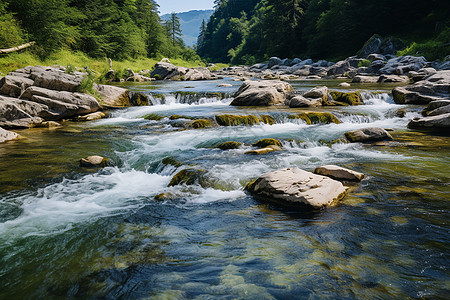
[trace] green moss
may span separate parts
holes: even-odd
[[[215,117],[218,124],[222,126],[233,126],[248,125],[252,125],[259,124],[259,120],[258,117],[251,115],[235,115],[225,114],[223,115],[216,115]]]
[[[193,118],[188,116],[180,115],[173,115],[168,119],[172,120],[185,119],[189,119],[191,120],[195,118]]]
[[[346,103],[350,105],[359,105],[363,104],[361,100],[361,96],[359,92],[352,92],[346,93],[334,91],[330,92],[330,93],[334,101],[342,102]]]
[[[290,119],[300,119],[305,121],[307,125],[318,124],[326,124],[333,123],[337,124],[341,123],[333,114],[326,112],[303,112],[305,113],[300,113],[296,115],[291,115],[287,117]]]
[[[260,148],[264,148],[268,146],[273,145],[277,146],[282,147],[281,143],[278,140],[270,138],[265,138],[267,139],[263,139],[253,144],[253,146]]]
[[[244,189],[249,192],[253,192],[254,191],[254,187],[256,183],[257,180],[252,180],[254,181],[251,181],[246,185]]]
[[[131,98],[131,102],[130,100],[132,106],[147,106],[149,103],[149,101],[146,95],[141,93],[134,93]]]
[[[364,59],[358,63],[358,67],[369,67],[371,65],[371,61],[366,59]]]
[[[156,74],[152,77],[157,80],[161,80],[161,76],[158,74]]]
[[[182,170],[175,175],[173,177],[168,185],[169,187],[178,185],[183,184],[188,185],[192,185],[198,183],[201,185],[205,182],[204,176],[206,172],[207,171],[191,168],[190,169],[186,169]]]
[[[260,122],[271,125],[275,124],[275,120],[272,116],[268,115],[264,115],[260,116]]]
[[[231,141],[227,142],[225,142],[218,145],[217,148],[221,149],[221,150],[238,149],[242,144],[242,143]]]
[[[165,116],[161,116],[154,113],[147,115],[143,117],[144,119],[149,120],[159,121],[163,119],[164,117]]]
[[[172,157],[167,157],[163,159],[162,162],[165,165],[171,165],[175,167],[179,167],[183,165],[184,164],[179,161],[178,161]]]
[[[210,127],[212,126],[212,124],[211,120],[205,119],[197,119],[199,120],[195,120],[192,124],[192,127],[195,129],[200,129]]]

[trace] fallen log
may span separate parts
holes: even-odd
[[[0,54],[5,54],[21,50],[34,45],[36,43],[33,41],[19,46],[7,49],[0,49]]]

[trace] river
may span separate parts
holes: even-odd
[[[0,145],[0,299],[352,299],[448,299],[450,289],[449,260],[450,138],[407,130],[408,120],[418,115],[422,107],[395,105],[389,93],[390,85],[355,86],[363,90],[363,106],[314,109],[333,112],[343,123],[309,125],[286,117],[302,110],[283,107],[246,108],[229,106],[231,94],[242,84],[225,78],[222,82],[231,83],[233,87],[217,88],[218,81],[202,82],[166,82],[124,85],[131,90],[149,94],[153,105],[112,111],[107,119],[86,123],[67,123],[62,128],[21,130],[24,139]],[[308,171],[324,164],[336,164],[362,172],[367,176],[337,205],[318,211],[306,212],[260,203],[244,192],[243,187],[251,180],[267,172],[294,165]],[[271,115],[277,124],[183,130],[180,121],[143,119],[148,113],[163,116],[179,115],[208,118],[221,113]],[[394,142],[378,145],[332,143],[346,132],[365,127],[391,128]],[[191,164],[206,170],[211,186],[167,186],[173,174]],[[263,138],[276,138],[282,142],[284,150],[259,156],[245,155],[253,143]],[[98,171],[80,169],[78,159],[90,155],[101,155],[109,158],[114,165]],[[296,90],[306,90],[317,85],[338,89],[338,81],[316,81],[291,82]],[[222,151],[213,147],[226,140],[246,143],[239,149]],[[162,164],[166,156],[184,163],[181,167]],[[172,195],[169,200],[157,201],[154,197],[162,193]],[[396,110],[406,108],[406,118],[397,117]]]

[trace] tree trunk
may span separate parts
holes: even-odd
[[[19,46],[7,49],[0,49],[0,54],[4,54],[13,52],[21,50],[31,46],[35,44],[35,42],[33,41]]]

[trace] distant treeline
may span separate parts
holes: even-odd
[[[372,35],[391,36],[403,39],[410,46],[404,53],[426,55],[428,59],[441,58],[449,54],[450,32],[450,1],[445,0],[295,0],[216,0],[215,10],[209,21],[202,26],[198,44],[198,54],[203,58],[214,61],[250,64],[272,56],[287,57],[303,57],[337,59],[354,55]]]
[[[33,51],[42,57],[62,49],[66,49],[83,52],[94,58],[101,58],[106,57],[119,60],[141,57],[178,57],[187,60],[199,59],[194,50],[184,46],[180,37],[179,22],[176,16],[167,22],[162,22],[158,14],[158,6],[154,0],[0,0],[0,49],[16,46],[29,41],[36,41]]]

